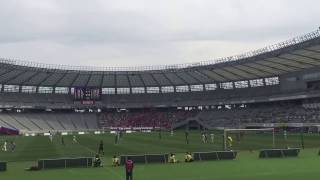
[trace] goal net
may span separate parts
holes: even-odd
[[[262,128],[260,129],[224,129],[223,134],[223,149],[226,150],[231,150],[235,148],[238,149],[245,149],[249,150],[256,149],[271,148],[275,148],[275,132],[274,128]]]

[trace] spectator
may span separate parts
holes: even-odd
[[[128,157],[128,161],[127,159],[125,166],[126,172],[126,180],[133,180],[133,174],[134,162],[130,159],[132,158]]]

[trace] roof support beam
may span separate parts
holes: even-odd
[[[191,75],[189,71],[185,71],[185,73],[193,78],[198,81],[199,81],[199,84],[203,84],[206,82],[204,82],[198,78],[192,75],[192,73]],[[196,70],[195,73],[197,73]]]
[[[211,72],[227,80],[228,81],[235,81],[227,77],[221,73],[214,71],[213,70],[215,69],[213,69],[209,71],[211,71]],[[224,69],[224,71],[225,71],[225,70]]]
[[[69,86],[70,87],[72,87],[74,83],[80,75],[80,72],[77,73],[79,74],[76,74],[75,78],[72,80]]]
[[[298,56],[307,58],[312,59],[318,61],[320,60],[320,59],[308,56],[294,53],[288,53],[290,54]]]
[[[57,85],[64,77],[65,75],[66,77],[67,73],[68,72],[64,73],[65,74],[61,76],[53,85],[53,87],[56,87]],[[54,75],[54,73],[51,73],[53,74],[46,79],[48,79],[50,77]],[[41,85],[43,82],[40,84]],[[70,86],[70,88],[71,88],[71,87]]]
[[[3,82],[2,84],[6,84],[10,81],[25,73],[28,71],[26,70],[24,71],[23,71],[12,77]]]
[[[264,77],[262,76],[261,76],[258,74],[253,73],[248,71],[244,69],[241,69],[236,66],[233,66],[233,68],[243,71],[253,76],[261,78],[259,77]],[[245,66],[244,64],[241,66],[244,66],[248,68],[252,68],[251,67]]]
[[[270,68],[270,67],[257,63],[254,62],[254,63],[247,64],[247,66],[251,67],[249,68],[254,68],[258,70],[259,71],[261,71],[271,75],[271,76],[275,76],[281,73],[282,70],[278,70],[278,71],[273,68]],[[263,67],[256,67],[253,65],[258,65]],[[268,69],[262,68],[264,67],[263,66],[267,67],[268,67]],[[252,64],[252,66],[249,65]]]
[[[92,76],[93,72],[92,71],[89,75],[89,76],[86,83],[85,82],[85,87],[87,87],[90,80]]]
[[[25,82],[22,83],[22,85],[24,85],[26,81],[27,82],[28,82],[28,81],[36,76],[42,72],[39,71],[33,75],[27,79],[26,78]]]
[[[219,81],[213,79],[209,76],[207,74],[203,73],[200,71],[196,71],[197,74],[198,72],[198,74],[206,77],[212,81],[212,82],[209,83],[218,83]]]
[[[130,81],[128,71],[125,75],[126,78],[129,86],[130,94],[132,94],[132,85]]]
[[[160,87],[162,86],[160,84],[153,75],[153,73],[150,73],[151,78],[155,81],[153,82],[156,82],[157,86]],[[161,87],[160,90],[161,92]]]
[[[301,63],[308,64],[312,66],[317,66],[318,65],[317,62],[314,61],[318,61],[313,59],[312,59],[309,57],[304,56],[297,54],[289,53],[287,54],[292,55],[303,58],[306,58],[312,61],[313,62],[307,62],[302,60],[302,61],[295,59],[284,57],[280,57],[282,58],[291,60]],[[316,63],[311,63],[314,62],[315,62]]]
[[[147,92],[147,88],[145,83],[142,78],[140,73],[137,73],[136,76],[138,76],[138,77],[142,83],[144,87],[145,93]]]
[[[189,83],[180,76],[179,77],[178,73],[174,72],[174,73],[179,79],[183,81],[185,85],[190,85],[190,83]]]
[[[9,69],[6,70],[2,73],[0,73],[0,77],[1,76],[12,71],[12,70],[16,70],[14,69],[7,70]]]
[[[254,63],[259,64],[270,68],[275,69],[279,71],[285,71],[286,73],[291,72],[291,71],[281,68],[268,65],[267,64],[259,63],[259,61],[258,61]]]
[[[228,78],[225,77],[218,74],[210,69],[206,69],[207,73],[210,73],[208,74],[207,74],[203,72],[203,73],[209,77],[211,79],[212,79],[217,82],[221,82],[228,81]],[[210,76],[211,75],[213,76]]]
[[[308,49],[302,48],[302,50],[303,50],[316,53],[320,54],[320,51]]]
[[[305,64],[315,66],[312,64],[310,64],[306,62],[301,63],[303,62],[299,61],[296,61],[296,60],[283,57],[277,57],[277,58],[290,61],[294,61],[296,63],[301,64]],[[293,67],[298,68],[302,69],[301,68],[301,67],[290,64],[291,65],[287,64],[278,62],[279,64],[283,64],[284,65]]]
[[[239,76],[241,80],[242,79],[246,79],[247,78],[239,74],[237,74],[228,70],[225,68],[223,68],[223,70],[229,73],[234,75],[235,76]],[[237,79],[236,81],[238,81]]]
[[[118,87],[117,79],[117,75],[118,74],[114,73],[114,81],[115,93],[118,94],[118,88],[117,85]]]
[[[162,74],[164,78],[168,80],[168,82],[172,85],[169,85],[174,87],[174,92],[176,92],[176,89],[174,83],[166,76],[164,72],[160,73]]]
[[[103,73],[101,75],[103,76],[101,77],[100,83],[99,83],[100,85],[99,84],[100,88],[102,88],[102,85],[104,80],[104,75],[106,75]],[[103,93],[101,92],[101,93]],[[102,90],[101,90],[102,91]]]
[[[261,70],[254,67],[249,66],[246,64],[242,64],[237,66],[241,66],[242,68],[239,67],[237,68],[248,72],[255,75],[256,76],[261,78],[263,77],[272,75],[272,73]],[[237,67],[236,65],[235,67]]]

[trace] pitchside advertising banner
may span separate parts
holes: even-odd
[[[0,125],[0,135],[19,135],[19,130],[6,127],[1,127]]]
[[[74,90],[74,99],[75,101],[79,101],[84,105],[94,105],[97,100],[98,102],[101,98],[101,92],[99,88],[85,87],[75,87]]]

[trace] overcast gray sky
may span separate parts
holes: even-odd
[[[46,63],[77,65],[112,66],[132,66],[151,65],[174,64],[203,61],[233,55],[256,49],[300,35],[317,29],[320,25],[320,0],[314,0],[188,0],[0,0],[0,57],[11,58]]]

